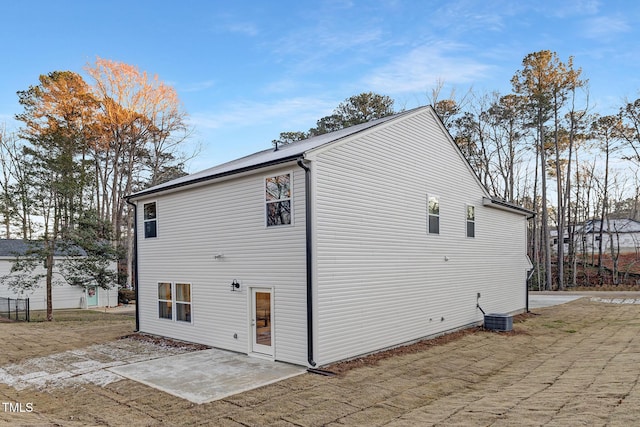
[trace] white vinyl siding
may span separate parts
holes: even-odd
[[[141,331],[245,353],[249,351],[250,330],[248,292],[250,286],[274,288],[274,326],[277,330],[274,359],[306,365],[306,276],[304,203],[293,203],[295,224],[285,227],[265,227],[265,177],[291,173],[293,200],[304,200],[304,171],[296,166],[289,165],[266,172],[260,169],[253,174],[229,179],[154,197],[162,211],[162,239],[144,239],[143,230],[138,230],[140,327]],[[158,318],[157,282],[191,283],[192,300],[191,304],[192,322],[169,322]],[[232,292],[230,284],[236,279],[240,284],[240,288]],[[138,221],[142,221],[142,209],[138,208]],[[142,206],[147,200],[139,200],[138,206]]]
[[[472,324],[482,321],[481,312],[476,308],[477,292],[481,293],[480,303],[487,312],[515,312],[525,307],[526,248],[525,241],[526,220],[521,216],[481,206],[485,193],[461,156],[429,110],[423,112],[350,141],[336,144],[311,156],[315,180],[315,258],[317,265],[316,283],[316,363],[325,364]],[[433,240],[425,230],[425,194],[438,194],[439,208],[439,237]],[[476,227],[476,239],[467,239],[462,229],[462,213],[470,200],[476,207],[476,214],[484,219]],[[380,184],[393,189],[394,202],[380,203]]]

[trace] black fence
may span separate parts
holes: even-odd
[[[9,319],[17,321],[24,321],[29,322],[30,318],[29,299],[20,299],[12,298],[0,297],[0,317]]]

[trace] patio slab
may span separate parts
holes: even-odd
[[[111,372],[198,404],[206,403],[283,380],[306,372],[306,367],[252,357],[246,355],[218,349],[209,349],[110,368]]]

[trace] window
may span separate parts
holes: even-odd
[[[439,221],[440,217],[439,206],[439,201],[438,197],[434,196],[428,196],[428,234],[439,234]]]
[[[472,238],[476,237],[475,236],[475,207],[470,205],[467,205],[466,220],[466,233],[467,237]]]
[[[153,238],[157,237],[157,217],[156,202],[148,203],[143,205],[144,215],[144,238]]]
[[[190,284],[177,283],[175,284],[176,292],[176,320],[178,321],[191,322],[191,299]]]
[[[191,323],[191,285],[186,283],[180,283],[160,282],[158,285],[158,316],[162,319]]]
[[[285,174],[272,177],[266,178],[265,187],[266,219],[266,223],[267,227],[291,224],[291,174]]]
[[[172,319],[172,294],[171,290],[172,286],[171,283],[158,283],[158,290],[159,312],[159,318]]]

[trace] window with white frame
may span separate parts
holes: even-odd
[[[176,321],[191,322],[191,285],[184,283],[175,283],[176,307]]]
[[[170,319],[170,321],[173,317],[172,312],[172,283],[162,282],[158,284],[158,312],[159,318]]]
[[[466,210],[466,233],[467,237],[472,238],[476,237],[475,236],[475,207],[471,205],[467,205]]]
[[[191,284],[185,283],[158,282],[158,318],[175,321],[191,323]]]
[[[284,174],[266,178],[265,183],[266,224],[267,227],[291,224],[292,218],[291,206],[292,208],[291,174]]]
[[[145,203],[143,206],[144,224],[144,238],[153,238],[157,237],[157,209],[156,202],[149,203]]]
[[[427,216],[428,228],[428,234],[439,234],[440,213],[439,204],[439,198],[436,196],[428,196],[428,212]]]

